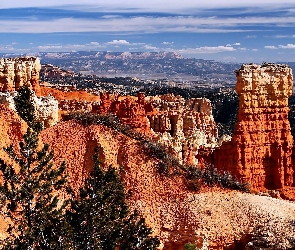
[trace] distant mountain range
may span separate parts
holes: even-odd
[[[226,85],[234,85],[236,80],[234,70],[241,68],[241,63],[230,63],[192,58],[185,58],[174,52],[119,52],[97,51],[79,51],[75,52],[39,52],[34,55],[41,58],[41,64],[51,64],[63,69],[72,71],[86,75],[95,75],[109,77],[134,76],[143,79],[159,79],[163,78],[171,80],[182,81],[198,81],[208,83],[220,83]],[[295,73],[295,62],[282,62],[289,64]],[[8,57],[19,56],[14,54],[0,54],[3,57]]]

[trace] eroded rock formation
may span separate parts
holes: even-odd
[[[218,131],[212,115],[212,109],[210,101],[204,98],[195,98],[187,100],[179,96],[175,96],[171,94],[153,97],[145,97],[143,93],[138,93],[137,99],[130,97],[120,98],[116,94],[112,96],[108,93],[101,93],[100,98],[100,104],[93,104],[93,112],[104,114],[112,113],[120,118],[123,123],[150,135],[157,141],[162,143],[168,147],[171,153],[175,155],[181,162],[192,164],[197,164],[197,160],[198,150],[202,147],[214,149],[217,144],[216,140]]]
[[[170,148],[171,153],[178,157],[183,163],[192,164],[197,164],[199,151],[204,147],[213,150],[217,143],[216,139],[218,135],[217,128],[212,113],[212,109],[210,101],[204,98],[194,98],[186,100],[179,96],[174,96],[173,94],[163,95],[164,96],[149,97],[150,102],[158,111],[158,113],[148,115],[151,127],[156,134],[157,140]]]
[[[9,91],[13,91],[18,90],[22,85],[27,85],[33,89],[38,96],[40,92],[39,79],[39,73],[41,68],[40,59],[36,57],[21,57],[17,58],[0,58],[0,92]]]
[[[278,249],[284,249],[283,245],[287,247],[294,235],[293,226],[289,223],[294,217],[295,205],[286,201],[232,191],[226,191],[218,189],[209,189],[203,188],[200,193],[192,193],[187,190],[182,177],[178,176],[171,178],[159,175],[156,166],[158,161],[149,157],[136,141],[101,125],[84,126],[74,121],[67,121],[42,131],[41,136],[44,143],[48,143],[55,152],[55,162],[58,166],[65,159],[67,163],[67,171],[72,186],[77,190],[93,167],[91,157],[94,152],[94,147],[99,147],[100,159],[104,167],[111,165],[115,167],[123,166],[122,178],[126,187],[126,191],[132,194],[129,200],[130,207],[138,209],[146,219],[147,224],[153,228],[155,235],[159,236],[162,243],[161,247],[166,250],[182,250],[185,243],[190,242],[197,243],[199,249],[208,249],[223,249],[224,246],[228,246],[239,240],[245,235],[255,234],[256,228],[263,228],[266,234],[275,235],[275,239],[270,237],[274,244],[281,244]]]
[[[35,109],[36,121],[41,122],[44,126],[46,128],[54,125],[58,123],[58,101],[52,96],[42,97],[42,96],[38,98],[33,91],[32,101],[33,104]],[[17,94],[17,92],[7,92],[1,93],[0,91],[0,104],[4,105],[8,107],[12,110],[16,112],[15,104],[14,102],[14,98]]]
[[[223,144],[220,149],[215,152],[215,164],[220,169],[229,171],[243,180],[249,182],[254,188],[261,189],[277,189],[287,186],[291,186],[294,182],[294,168],[292,164],[293,138],[291,134],[290,125],[288,118],[289,107],[288,106],[288,99],[292,93],[293,79],[291,68],[285,65],[264,64],[262,65],[248,64],[250,65],[243,65],[240,70],[236,71],[237,79],[236,90],[240,98],[238,118],[233,137],[231,141]]]

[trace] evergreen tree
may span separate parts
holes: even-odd
[[[139,214],[135,212],[129,216],[128,206],[125,201],[124,187],[119,175],[113,167],[109,167],[107,171],[101,169],[97,154],[94,155],[94,168],[86,182],[85,187],[81,188],[78,197],[73,197],[70,203],[70,209],[67,213],[69,222],[72,227],[73,231],[72,237],[74,249],[85,250],[95,249],[108,250],[113,250],[117,248],[124,250],[133,249],[150,250],[155,249],[159,244],[159,239],[150,236],[152,230],[147,227],[143,218],[140,218]]]
[[[23,85],[19,90],[17,95],[14,97],[15,107],[17,112],[22,119],[27,122],[28,126],[32,128],[33,130],[37,131],[41,131],[43,126],[40,122],[36,122],[36,119],[35,108],[33,104],[33,97],[34,93],[33,92],[27,85]]]
[[[2,243],[4,249],[18,249],[23,250],[46,249],[65,249],[65,238],[62,228],[65,220],[63,220],[66,203],[59,200],[58,191],[66,183],[66,178],[64,174],[65,168],[65,162],[59,168],[52,165],[53,152],[49,151],[48,144],[38,151],[38,133],[28,129],[19,145],[20,150],[17,154],[12,146],[4,149],[12,160],[16,163],[13,165],[8,165],[0,158],[0,170],[4,179],[0,187],[0,192],[2,203],[2,210],[11,221],[7,231],[9,237]]]

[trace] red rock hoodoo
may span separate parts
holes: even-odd
[[[294,181],[294,168],[292,162],[293,139],[288,118],[289,107],[288,106],[288,99],[292,93],[293,80],[292,71],[287,65],[283,65],[265,64],[261,65],[250,64],[248,65],[242,65],[241,69],[236,71],[237,79],[236,90],[240,98],[238,117],[233,137],[231,141],[223,144],[214,154],[214,158],[215,164],[219,169],[229,171],[241,179],[250,183],[252,187],[259,190],[268,189],[279,189],[285,186],[291,186]]]
[[[0,58],[0,92],[9,91],[13,91],[18,90],[22,85],[27,85],[33,89],[38,96],[40,92],[39,79],[39,73],[41,68],[40,59],[36,57],[21,57],[17,58]]]

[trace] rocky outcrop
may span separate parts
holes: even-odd
[[[157,140],[167,146],[174,155],[182,162],[188,164],[197,164],[199,151],[203,148],[207,148],[209,151],[214,149],[216,147],[217,143],[216,139],[218,135],[218,131],[212,114],[212,109],[210,101],[204,98],[194,98],[186,100],[179,96],[174,96],[173,94],[163,95],[164,96],[148,97],[149,101],[158,111],[157,113],[148,115],[151,128],[156,134]]]
[[[0,58],[0,92],[9,91],[13,91],[18,90],[22,85],[27,85],[33,89],[38,96],[40,92],[39,79],[39,73],[41,68],[40,59],[36,57],[21,57],[17,58]]]
[[[46,97],[42,96],[38,98],[39,97],[34,96],[33,103],[34,104],[36,117],[36,121],[41,122],[44,126],[46,128],[50,127],[58,123],[58,101],[52,96],[48,96]]]
[[[55,164],[59,165],[65,159],[67,163],[67,171],[72,186],[77,190],[93,168],[93,162],[91,158],[94,152],[94,147],[98,147],[100,153],[99,157],[104,167],[112,166],[116,167],[123,166],[122,176],[127,192],[132,194],[128,200],[130,207],[138,209],[146,219],[147,224],[152,227],[155,235],[159,235],[161,242],[161,247],[166,250],[182,250],[185,243],[190,242],[197,243],[199,249],[208,249],[224,249],[223,247],[231,245],[249,235],[255,235],[256,228],[263,228],[268,235],[276,235],[276,239],[268,238],[280,247],[272,249],[287,249],[294,234],[294,229],[290,222],[294,219],[294,204],[273,198],[217,189],[210,189],[202,188],[201,193],[193,193],[188,191],[182,178],[176,175],[172,178],[159,175],[157,171],[157,161],[145,154],[145,150],[138,145],[137,141],[101,125],[83,126],[75,121],[67,121],[57,125],[41,132],[42,142],[50,144],[55,154]]]
[[[92,107],[92,112],[97,112],[105,115],[111,113],[119,117],[123,123],[150,135],[154,140],[162,143],[168,147],[171,153],[177,157],[182,162],[190,164],[197,164],[198,160],[198,150],[203,147],[214,149],[217,144],[216,140],[218,131],[212,115],[212,109],[210,101],[204,98],[195,98],[187,100],[179,96],[175,96],[171,94],[153,97],[145,97],[144,93],[138,93],[137,99],[130,97],[120,97],[116,94],[112,95],[108,93],[100,93],[100,103],[94,103]]]
[[[292,93],[293,80],[292,71],[288,66],[284,65],[265,64],[261,65],[250,64],[248,65],[243,65],[240,70],[236,71],[237,79],[236,90],[240,98],[238,118],[232,140],[223,144],[220,149],[215,152],[215,164],[220,169],[229,171],[241,179],[250,183],[254,189],[277,189],[294,184],[294,168],[292,164],[293,138],[291,134],[290,125],[288,118],[289,107],[288,106],[288,99]]]
[[[58,120],[58,102],[54,97],[49,95],[48,97],[37,97],[33,91],[32,102],[33,104],[35,109],[36,121],[40,122],[45,126],[43,127],[47,128],[56,124],[57,124]],[[8,107],[12,110],[16,112],[15,104],[14,102],[14,98],[17,94],[17,92],[7,92],[1,93],[0,91],[0,104]]]
[[[59,109],[64,112],[66,113],[75,112],[91,112],[92,110],[93,103],[91,102],[87,102],[85,99],[84,101],[70,100],[69,100],[64,99],[59,102]]]
[[[101,92],[100,95],[100,103],[94,103],[92,107],[92,112],[101,114],[105,115],[111,113],[119,117],[122,122],[127,125],[134,129],[138,129],[142,132],[149,133],[150,129],[150,125],[147,116],[150,113],[157,112],[151,104],[146,102],[144,93],[138,93],[137,98],[134,98],[129,96],[125,97],[119,97],[116,92],[113,96],[109,93],[105,93]]]

